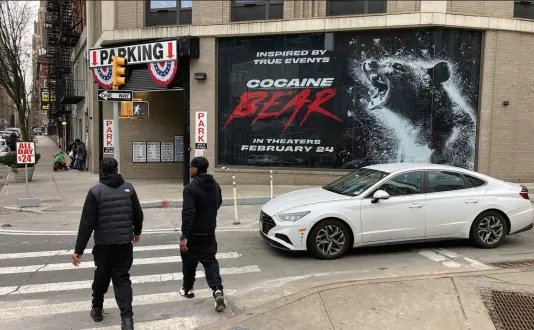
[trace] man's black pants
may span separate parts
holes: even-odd
[[[193,288],[195,282],[196,270],[199,262],[202,264],[205,270],[206,279],[209,286],[212,290],[223,290],[222,281],[220,274],[219,264],[216,258],[217,246],[215,235],[194,235],[188,239],[188,251],[184,252],[181,252],[183,277],[183,288],[189,290]]]
[[[115,295],[115,299],[120,310],[122,319],[133,317],[132,304],[133,296],[129,272],[133,262],[133,243],[125,243],[127,244],[107,245],[95,245],[92,251],[96,268],[92,287],[93,293],[92,306],[96,308],[103,308],[104,294],[107,293],[111,280],[112,282]]]

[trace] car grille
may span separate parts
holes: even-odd
[[[269,231],[276,226],[276,225],[273,219],[269,216],[263,212],[261,212],[260,215],[261,229],[264,234],[268,234]]]

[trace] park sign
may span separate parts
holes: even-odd
[[[35,164],[35,143],[33,142],[17,142],[16,144],[17,158],[17,164]]]
[[[112,66],[112,62],[113,56],[118,56],[127,60],[127,65],[133,65],[147,63],[170,61],[174,61],[178,59],[177,54],[177,40],[172,40],[168,41],[164,41],[142,44],[121,46],[112,48],[97,48],[89,50],[89,67],[92,68]]]

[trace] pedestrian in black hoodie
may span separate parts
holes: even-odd
[[[190,170],[192,181],[184,187],[183,196],[182,222],[180,244],[183,272],[183,285],[179,293],[186,298],[194,298],[193,288],[195,280],[196,269],[199,262],[203,265],[208,285],[212,289],[215,302],[215,308],[217,312],[222,312],[226,307],[223,291],[222,280],[220,274],[219,264],[216,258],[217,248],[217,243],[215,235],[217,213],[222,203],[221,188],[212,176],[207,174],[209,164],[207,159],[203,157],[196,157],[191,161]]]
[[[103,308],[104,296],[112,280],[115,298],[120,310],[122,322],[121,326],[123,330],[134,330],[133,319],[132,302],[133,296],[129,272],[133,262],[133,243],[139,242],[142,229],[143,217],[143,212],[135,190],[131,183],[126,182],[118,172],[118,162],[112,158],[104,158],[100,165],[100,182],[90,189],[86,198],[81,217],[75,249],[72,259],[73,266],[78,266],[93,230],[95,244],[92,251],[96,268],[92,288],[92,309],[90,315],[95,322],[103,321]]]

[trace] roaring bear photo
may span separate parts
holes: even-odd
[[[474,165],[476,122],[474,112],[462,98],[460,93],[452,80],[454,74],[452,65],[445,61],[430,61],[387,57],[379,60],[371,59],[364,60],[357,71],[358,80],[368,89],[368,98],[360,101],[365,104],[368,112],[387,130],[391,131],[394,136],[396,152],[390,153],[392,157],[388,162],[429,162],[449,165],[472,169]]]

